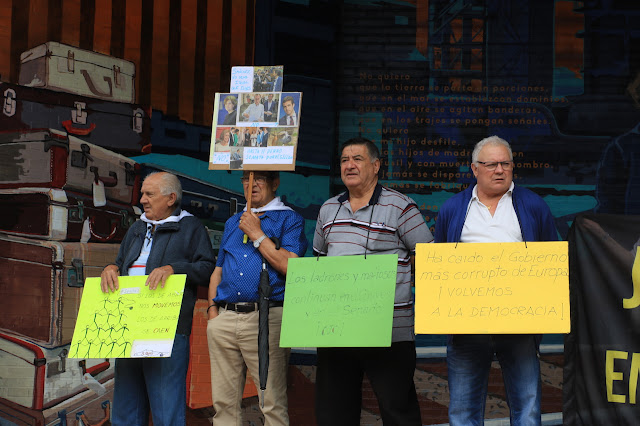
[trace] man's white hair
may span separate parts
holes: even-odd
[[[153,172],[149,174],[145,177],[145,180],[150,177],[156,175],[160,178],[160,190],[162,195],[170,195],[171,193],[175,193],[177,198],[174,204],[175,207],[179,206],[181,202],[182,196],[182,189],[181,184],[177,176],[171,173],[157,171],[159,172]]]
[[[512,150],[509,143],[505,140],[499,137],[494,135],[481,140],[476,144],[472,153],[472,163],[478,164],[478,158],[479,154],[483,148],[487,145],[492,145],[496,146],[501,145],[507,148],[509,154],[510,160],[513,160]]]

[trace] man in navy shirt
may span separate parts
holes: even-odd
[[[215,270],[211,276],[209,290],[208,324],[207,329],[212,375],[212,399],[215,412],[212,425],[240,424],[242,397],[247,367],[255,383],[259,383],[258,342],[258,286],[263,257],[268,264],[269,279],[273,290],[270,298],[269,319],[269,360],[268,379],[265,392],[259,396],[266,425],[288,425],[287,372],[290,349],[279,347],[285,279],[288,259],[303,256],[308,245],[304,232],[304,220],[302,216],[283,204],[275,194],[279,184],[279,173],[274,171],[255,172],[253,186],[249,187],[249,172],[245,170],[242,180],[246,200],[251,200],[251,210],[236,214],[226,222]],[[272,238],[277,237],[281,245],[278,250]]]

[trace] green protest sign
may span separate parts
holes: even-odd
[[[390,346],[398,259],[397,255],[371,255],[367,256],[343,256],[312,258],[295,258],[289,260],[287,274],[280,344],[283,347],[379,347]]]

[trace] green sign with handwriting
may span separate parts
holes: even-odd
[[[398,255],[370,255],[366,256],[343,256],[312,258],[295,258],[289,260],[287,274],[280,345],[284,347],[390,347],[393,317]]]

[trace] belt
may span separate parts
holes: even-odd
[[[256,302],[243,302],[235,303],[219,302],[217,305],[222,308],[240,313],[248,313],[253,312],[259,310],[259,304]],[[283,307],[283,301],[269,301],[269,308],[274,307]]]

